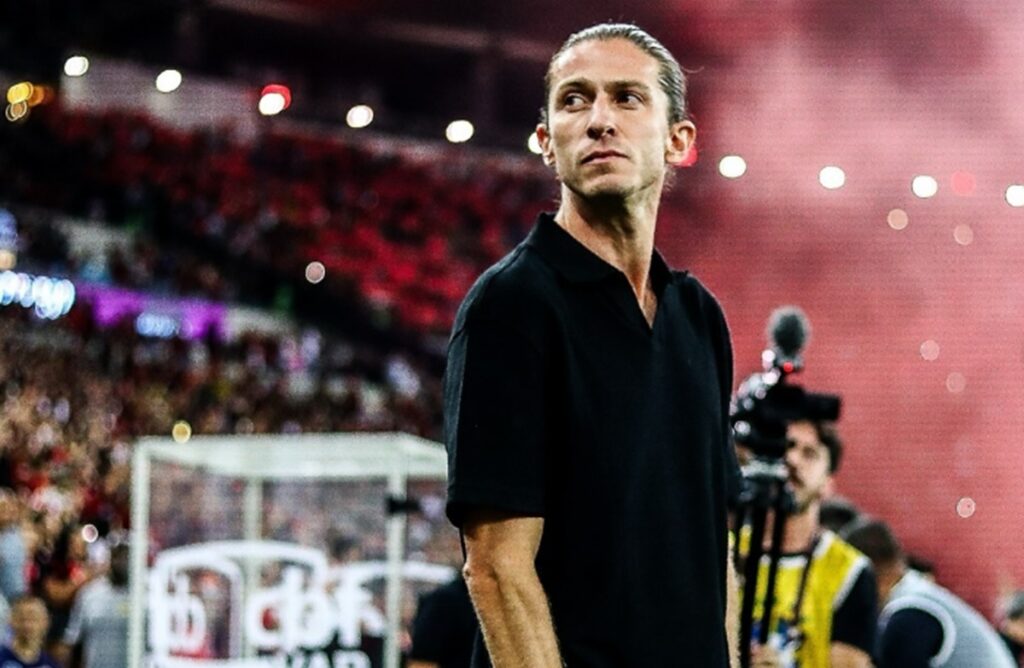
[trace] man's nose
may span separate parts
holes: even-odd
[[[602,138],[606,134],[614,135],[616,131],[615,124],[614,110],[609,100],[603,96],[599,96],[591,106],[587,132],[589,138],[595,140]]]

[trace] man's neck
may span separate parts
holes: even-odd
[[[637,197],[635,201],[618,199],[596,200],[587,200],[563,186],[562,203],[555,217],[556,221],[584,246],[622,272],[630,283],[638,300],[642,303],[649,285],[648,280],[654,245],[654,236],[659,200],[648,197]]]
[[[820,527],[818,518],[819,504],[813,502],[804,510],[787,517],[783,538],[782,553],[798,553],[807,550],[811,544]]]
[[[887,565],[875,564],[876,576],[879,593],[880,604],[884,606],[888,601],[893,589],[896,587],[906,574],[908,570],[905,563],[901,561],[894,564]]]

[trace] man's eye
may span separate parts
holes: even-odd
[[[644,100],[639,94],[631,92],[625,92],[620,95],[620,99],[623,103],[635,105],[635,104],[639,104]]]
[[[581,95],[577,93],[571,93],[566,95],[563,99],[563,106],[568,107],[572,107],[579,106],[585,103],[585,98]]]

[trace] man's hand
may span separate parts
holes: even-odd
[[[751,655],[751,668],[781,668],[781,662],[777,650],[772,647],[753,644]]]
[[[830,654],[831,666],[834,668],[871,668],[872,664],[869,655],[860,649],[848,644],[837,642],[833,642],[830,647]]]
[[[494,668],[561,668],[562,664],[546,595],[536,572],[535,561],[543,530],[543,518],[510,516],[502,513],[480,511],[470,516],[463,526],[467,557],[463,572],[481,627],[487,649]]]

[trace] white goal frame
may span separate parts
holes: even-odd
[[[210,475],[228,476],[245,480],[243,523],[245,540],[261,539],[263,482],[274,480],[386,480],[388,495],[399,498],[406,498],[408,479],[445,481],[447,473],[447,454],[440,444],[404,433],[337,433],[327,434],[233,436],[195,436],[183,444],[168,438],[142,438],[135,445],[132,464],[131,593],[131,613],[129,631],[129,658],[131,667],[141,668],[144,664],[148,569],[151,467],[152,462],[172,463]],[[399,668],[399,641],[406,525],[406,515],[398,513],[387,517],[387,573],[385,591],[388,632],[385,641],[384,668]]]

